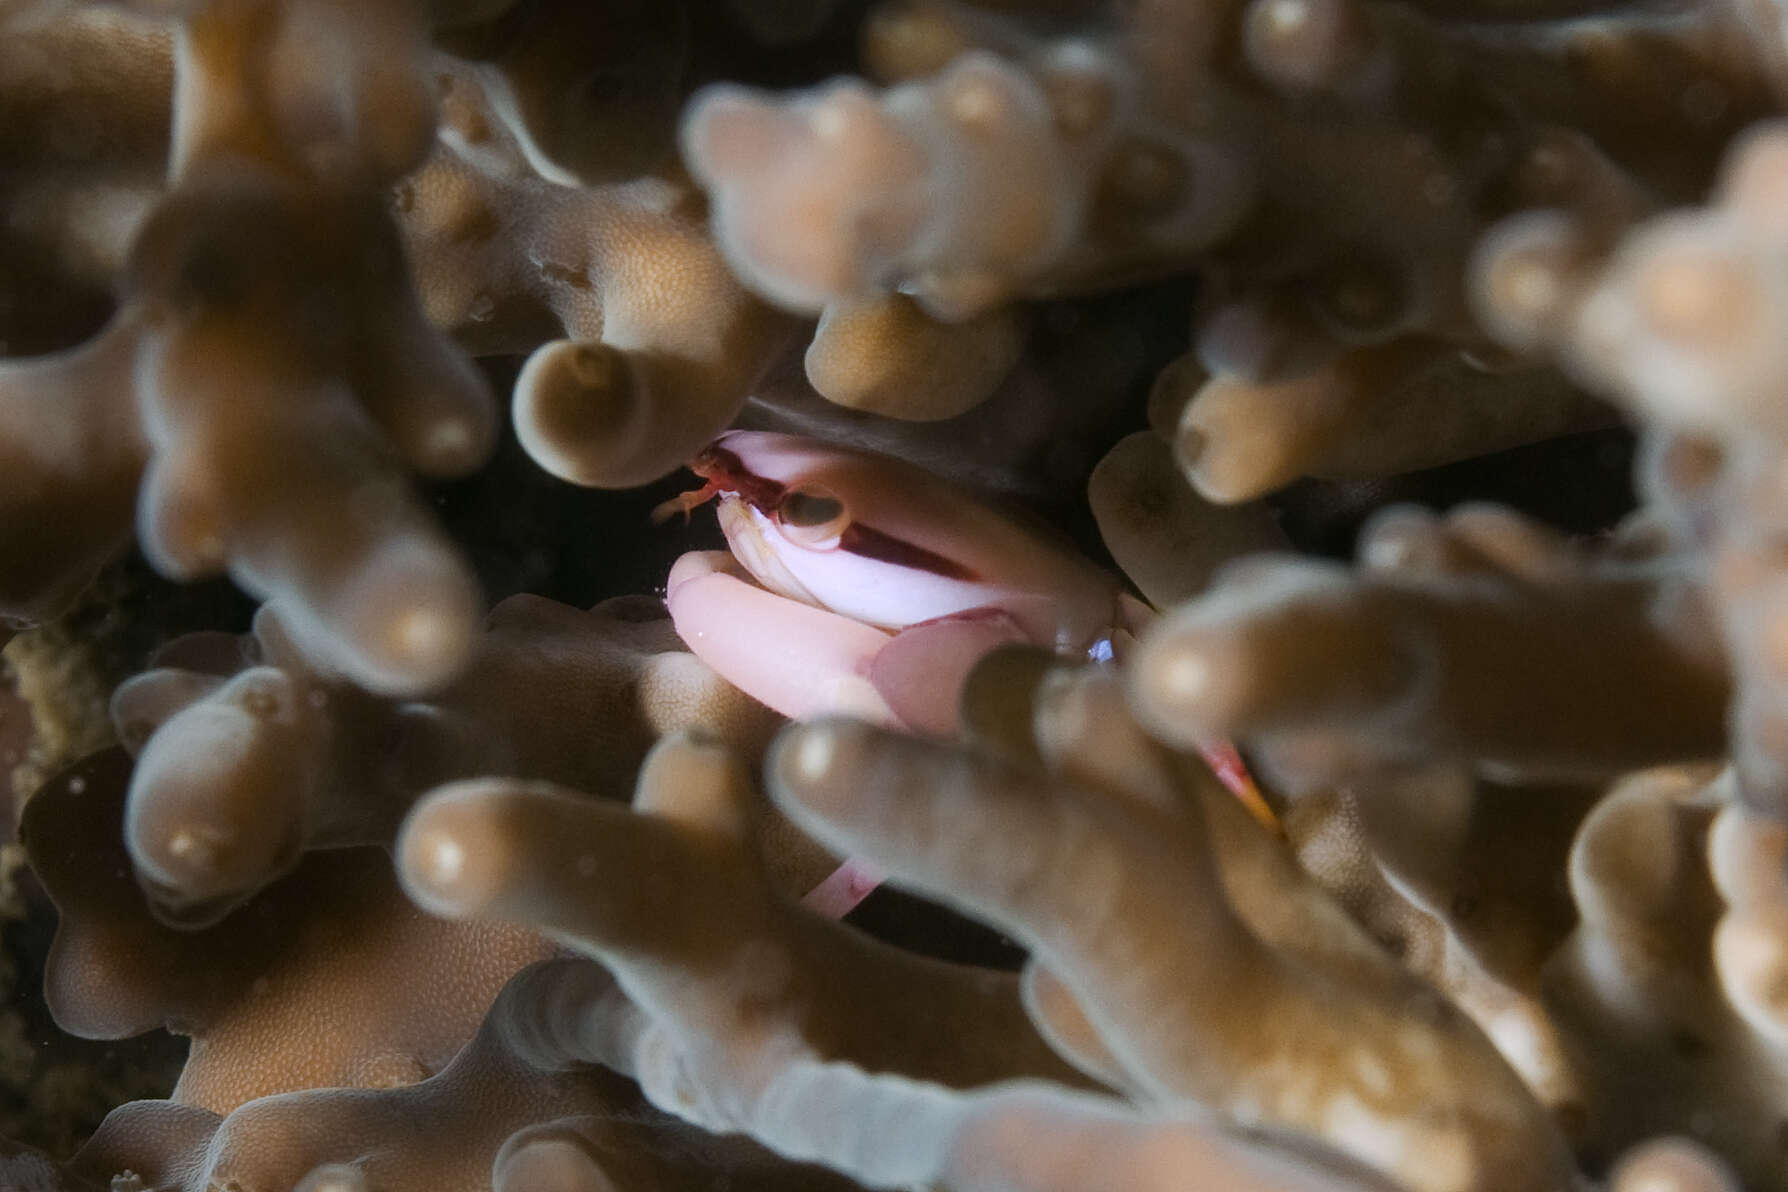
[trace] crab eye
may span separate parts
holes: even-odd
[[[777,521],[791,540],[803,543],[815,543],[839,536],[850,522],[847,511],[840,500],[824,489],[811,487],[790,490],[783,495],[777,507]]]

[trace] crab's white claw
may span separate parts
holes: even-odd
[[[871,665],[893,635],[853,619],[772,593],[752,582],[729,552],[696,552],[682,556],[670,572],[666,600],[675,628],[693,653],[728,681],[776,711],[796,719],[843,713],[892,728],[902,723],[870,681]]]

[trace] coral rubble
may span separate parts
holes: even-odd
[[[940,1187],[965,1192],[1507,1192],[1788,1190],[1788,580],[1788,72],[1781,13],[1766,3],[1447,0],[0,0],[0,612],[8,628],[0,882],[0,1192],[570,1192]],[[128,1050],[143,1035],[186,1041],[177,1076],[156,1087],[161,1051]],[[696,510],[719,493],[730,557]],[[705,486],[675,497],[668,478],[693,462]]]

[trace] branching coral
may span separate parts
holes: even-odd
[[[217,925],[197,932],[172,929],[155,921],[133,882],[119,832],[130,769],[128,757],[113,749],[61,774],[31,801],[22,829],[36,871],[62,915],[47,967],[46,994],[60,1024],[90,1038],[125,1038],[162,1025],[193,1037],[192,1051],[173,1096],[177,1102],[222,1114],[260,1096],[313,1087],[384,1087],[411,1083],[442,1068],[469,1038],[497,990],[513,971],[546,953],[544,941],[514,930],[465,930],[422,915],[395,889],[383,851],[363,848],[312,855],[303,867]],[[426,1009],[389,996],[392,989],[408,983],[430,992]]]
[[[1222,799],[1177,788],[1174,771],[1125,720],[1116,686],[1098,679],[1046,690],[1038,708],[1038,744],[1062,775],[1051,781],[836,723],[790,733],[772,764],[780,802],[823,838],[855,848],[931,893],[1006,923],[1034,948],[1033,961],[1064,983],[1101,1043],[1101,1066],[1146,1102],[1206,1104],[1245,1124],[1289,1127],[1313,1134],[1416,1187],[1551,1186],[1563,1169],[1563,1150],[1535,1103],[1467,1019],[1425,996],[1357,934],[1312,885],[1300,882],[1274,842]],[[1333,1047],[1325,1083],[1289,1056]],[[1005,827],[1003,841],[950,830],[965,820]],[[1233,822],[1221,833],[1204,820],[1226,814]],[[1039,883],[1042,873],[1075,875],[1068,881]],[[1419,1100],[1424,1111],[1412,1114],[1402,1097]],[[1267,887],[1281,903],[1263,906]]]
[[[880,96],[847,81],[792,100],[717,89],[697,98],[684,124],[685,151],[716,196],[718,239],[744,278],[779,303],[827,311],[808,371],[823,394],[858,403],[820,349],[839,313],[903,290],[931,314],[955,323],[1012,298],[1078,290],[1152,272],[1197,268],[1208,286],[1194,333],[1198,360],[1215,376],[1186,413],[1199,445],[1186,464],[1208,493],[1240,500],[1309,472],[1383,475],[1596,421],[1595,404],[1554,377],[1487,373],[1486,339],[1467,314],[1462,269],[1488,213],[1559,203],[1605,224],[1635,218],[1666,179],[1651,158],[1610,159],[1607,148],[1555,122],[1560,50],[1542,39],[1456,34],[1418,14],[1343,4],[1140,5],[1113,29],[1090,22],[1087,36],[1044,38],[1012,19],[932,0],[889,6],[871,26],[865,53],[873,70],[896,84]],[[1699,30],[1658,33],[1652,52],[1713,96],[1702,125],[1729,128],[1763,107],[1762,80],[1743,56],[1702,51]],[[1456,407],[1449,436],[1416,413],[1439,401]],[[1583,93],[1619,86],[1612,77],[1577,82]],[[910,351],[921,354],[941,333],[920,330]],[[963,349],[991,334],[961,323]],[[967,376],[932,391],[971,393]],[[1477,62],[1508,68],[1509,85]]]
[[[1768,1187],[1780,1178],[1780,1106],[1788,1070],[1788,1051],[1738,1013],[1746,989],[1723,986],[1710,944],[1722,907],[1707,865],[1707,830],[1719,803],[1690,773],[1641,774],[1617,787],[1585,823],[1572,853],[1570,874],[1581,925],[1546,971],[1546,1000],[1565,1030],[1588,1088],[1592,1133],[1601,1145],[1627,1143],[1683,1120],[1685,1112],[1704,1114],[1696,1130],[1752,1184]]]
[[[846,1186],[826,1173],[777,1162],[757,1149],[706,1136],[643,1110],[627,1081],[604,1069],[548,1067],[525,1033],[542,990],[558,985],[559,968],[524,969],[500,995],[480,1032],[443,1072],[419,1083],[384,1089],[324,1089],[258,1099],[221,1118],[163,1101],[122,1106],[60,1174],[46,1165],[39,1169],[47,1187],[81,1190],[115,1184],[122,1169],[126,1185],[175,1192],[231,1187],[257,1192],[269,1190],[422,1192],[426,1189],[524,1188],[553,1173],[575,1188],[679,1189],[716,1177],[737,1187],[827,1190]]]
[[[130,492],[143,472],[136,520],[145,549],[166,573],[188,578],[228,567],[244,585],[288,602],[296,629],[337,664],[372,687],[407,691],[437,683],[462,663],[478,604],[471,577],[408,493],[403,471],[452,476],[476,467],[488,453],[495,424],[483,380],[424,320],[411,292],[400,248],[376,188],[414,165],[428,145],[433,105],[417,61],[418,14],[399,4],[380,7],[365,27],[329,4],[282,6],[244,2],[199,5],[179,25],[170,190],[137,232],[118,313],[94,341],[66,355],[9,367],[4,405],[22,433],[7,440],[20,454],[6,514],[8,572],[20,586],[10,611],[37,613],[117,546],[129,524]],[[323,44],[346,85],[309,72],[299,57]],[[68,503],[76,531],[44,551],[41,533]],[[87,405],[72,421],[80,438],[41,424],[71,422],[57,398]],[[98,485],[78,481],[98,447]]]
[[[487,780],[437,790],[411,814],[400,842],[400,867],[418,900],[438,912],[524,922],[569,940],[605,961],[631,1005],[619,1054],[590,1055],[637,1075],[652,1097],[713,1126],[732,1126],[770,1067],[791,1054],[812,1054],[967,1086],[1010,1074],[1065,1074],[1021,1014],[1017,983],[1005,974],[943,964],[888,948],[786,901],[770,886],[751,850],[752,784],[741,766],[721,746],[674,738],[658,746],[642,773],[632,812],[551,787]]]
[[[1362,535],[1360,574],[1307,560],[1257,558],[1238,565],[1206,595],[1165,619],[1142,645],[1134,672],[1139,709],[1171,740],[1225,732],[1285,749],[1311,767],[1332,750],[1349,764],[1449,758],[1474,761],[1528,776],[1610,774],[1648,763],[1718,756],[1727,683],[1702,597],[1678,559],[1585,558],[1545,530],[1505,510],[1472,506],[1440,519],[1419,510],[1387,510]]]
[[[1010,978],[901,957],[792,906],[770,902],[743,845],[751,818],[749,784],[737,765],[712,747],[670,741],[647,767],[632,815],[546,788],[480,782],[445,788],[418,808],[404,834],[404,870],[421,900],[450,913],[517,919],[551,928],[613,967],[615,987],[592,968],[566,968],[537,1029],[542,1053],[604,1062],[634,1074],[654,1101],[713,1128],[745,1130],[784,1154],[826,1162],[879,1187],[945,1177],[961,1187],[999,1186],[1015,1159],[1000,1139],[1028,1117],[1057,1122],[1107,1148],[1145,1144],[1119,1168],[1135,1174],[1139,1187],[1170,1186],[1176,1160],[1245,1174],[1251,1188],[1315,1186],[1291,1158],[1249,1158],[1204,1124],[1148,1124],[1091,1099],[1017,1085],[971,1096],[944,1091],[1001,1077],[1067,1074],[1019,1015],[1019,988]],[[1034,971],[1027,975],[1027,1008],[1034,1017],[1049,994]],[[1062,1163],[1039,1159],[1039,1188],[1060,1186]],[[685,895],[698,871],[718,906]],[[616,871],[650,856],[654,870],[616,878]],[[1086,1160],[1067,1146],[1069,1164]],[[866,1076],[864,1067],[900,1075]]]
[[[448,96],[460,150],[484,154],[484,172],[464,166],[451,146],[405,185],[395,204],[422,267],[413,286],[383,189],[416,166],[430,145],[434,117],[422,7],[394,2],[363,18],[333,5],[242,4],[195,5],[177,24],[169,190],[137,229],[116,315],[91,343],[60,356],[11,365],[0,379],[15,465],[4,548],[12,615],[52,613],[125,541],[133,510],[143,548],[165,573],[187,579],[226,567],[243,586],[287,605],[288,627],[333,666],[371,689],[408,694],[441,684],[464,665],[479,608],[472,576],[411,495],[407,478],[463,475],[488,456],[496,426],[485,381],[422,313],[487,353],[536,346],[540,311],[579,339],[545,347],[522,378],[518,406],[525,440],[556,471],[585,483],[638,484],[672,469],[726,424],[780,342],[780,324],[741,292],[700,234],[686,185],[641,179],[585,194],[533,178],[522,159],[569,153],[560,124],[587,138],[584,107],[560,98],[590,85],[554,41],[574,35],[628,36],[639,22],[575,26],[577,5],[527,15],[528,28],[474,36],[464,27],[502,14],[442,9],[440,22],[493,58],[478,74],[494,97],[466,83]],[[119,89],[154,110],[162,44],[143,32],[149,79]],[[14,101],[27,107],[43,87],[26,77]],[[521,137],[513,145],[497,131],[497,111]],[[295,56],[322,52],[319,74]]]
[[[1093,47],[1068,44],[1041,55],[1033,74],[991,54],[968,54],[953,61],[934,79],[899,86],[878,102],[862,88],[842,83],[788,107],[736,92],[712,92],[697,100],[684,131],[685,150],[700,177],[717,195],[717,233],[743,275],[776,300],[807,309],[904,285],[933,313],[960,319],[1037,284],[1042,277],[1077,272],[1071,256],[1095,208],[1101,183],[1122,191],[1126,173],[1141,175],[1163,192],[1140,223],[1148,248],[1190,252],[1223,235],[1239,218],[1249,191],[1243,174],[1200,141],[1124,126],[1135,101],[1120,70]],[[1197,189],[1173,181],[1195,176]]]
[[[634,772],[654,738],[692,723],[747,747],[766,738],[774,720],[682,649],[661,604],[645,598],[618,598],[587,612],[538,598],[518,595],[494,609],[462,678],[427,702],[395,702],[369,696],[306,659],[271,610],[261,610],[253,639],[241,643],[203,636],[177,640],[164,651],[164,665],[128,681],[114,694],[113,709],[122,739],[140,753],[125,818],[125,834],[139,878],[165,917],[188,924],[210,923],[287,870],[309,849],[386,843],[417,794],[450,776],[491,772],[566,782],[614,798],[631,788]],[[592,729],[583,720],[587,709],[601,709],[605,719]]]
[[[616,488],[648,482],[679,466],[730,422],[788,334],[785,322],[742,290],[703,233],[699,198],[676,178],[636,178],[578,190],[555,186],[528,172],[474,88],[462,83],[448,91],[449,134],[428,163],[398,189],[397,205],[418,264],[417,281],[428,316],[480,353],[533,351],[517,382],[514,417],[524,446],[549,472],[577,483]]]
[[[1109,677],[1059,682],[1039,703],[1038,743],[1057,777],[979,762],[912,738],[832,722],[787,738],[767,765],[781,805],[822,837],[964,907],[999,918],[1036,950],[1025,974],[1026,1009],[1055,1047],[1086,1072],[1159,1106],[1211,1105],[1245,1124],[1303,1128],[1423,1188],[1553,1186],[1565,1170],[1562,1146],[1513,1074],[1475,1028],[1383,957],[1220,788],[1141,738]],[[566,936],[613,967],[624,1004],[601,989],[573,994],[568,1050],[636,1074],[653,1100],[712,1128],[742,1129],[790,1156],[823,1160],[876,1185],[939,1175],[919,1153],[873,1138],[884,1115],[926,1114],[970,1134],[1027,1111],[1111,1122],[1103,1130],[1145,1129],[1112,1109],[1015,1090],[964,1100],[910,1082],[921,1077],[953,1086],[1052,1070],[1016,1013],[1018,989],[995,982],[871,951],[855,961],[848,931],[766,899],[741,846],[751,821],[747,778],[715,748],[667,742],[644,773],[634,815],[548,788],[489,782],[446,787],[415,810],[401,843],[405,875],[424,903],[453,913],[522,921]],[[1314,1086],[1288,1051],[1338,1048],[1332,1086]],[[1226,1147],[1190,1125],[1166,1130],[1161,1146]],[[717,915],[688,894],[694,873],[725,910]],[[1185,908],[1182,923],[1130,912],[1136,906]],[[1351,1171],[1333,1158],[1308,1170]],[[904,1042],[920,1035],[932,1041],[922,1054]],[[1404,1096],[1425,1106],[1411,1122]],[[1158,853],[1159,865],[1124,870]]]
[[[1512,247],[1489,253],[1487,270],[1521,268],[1550,280],[1560,294],[1564,350],[1577,367],[1601,380],[1657,425],[1644,478],[1653,500],[1700,554],[1736,680],[1730,723],[1739,790],[1747,800],[1780,814],[1788,799],[1782,761],[1779,687],[1771,652],[1780,458],[1772,379],[1781,372],[1768,324],[1776,305],[1768,294],[1780,245],[1778,210],[1785,142],[1778,126],[1753,133],[1733,154],[1717,203],[1709,209],[1663,216],[1632,233],[1598,277],[1577,251],[1538,253],[1526,260]],[[1558,230],[1568,244],[1572,229]]]

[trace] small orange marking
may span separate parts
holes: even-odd
[[[1277,816],[1266,802],[1235,746],[1229,741],[1200,746],[1199,752],[1219,780],[1260,824],[1275,835],[1284,837],[1284,830]]]

